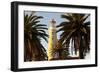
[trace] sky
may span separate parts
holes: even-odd
[[[38,11],[34,13],[34,15],[43,16],[43,19],[40,19],[40,23],[47,25],[48,28],[50,24],[49,22],[53,19],[56,21],[56,25],[58,25],[62,22],[66,20],[65,19],[61,19],[61,15],[65,13],[55,12],[46,12]],[[41,42],[46,49],[46,51],[48,46],[47,42],[44,42],[46,41],[42,39]],[[60,36],[61,32],[57,33],[57,37],[59,40]],[[25,14],[31,14],[31,11],[26,11]],[[48,30],[46,32],[48,35]]]
[[[63,18],[62,20],[61,15],[65,13],[53,12],[37,12],[34,14],[45,17],[42,19],[41,18],[41,23],[48,25],[46,26],[49,27],[50,23],[49,23],[53,18],[56,22],[56,25],[58,25],[62,22],[66,20],[64,19]],[[47,51],[48,45],[44,40],[43,40],[42,39],[42,43],[46,49]],[[57,33],[57,39],[61,38],[60,37],[61,32]],[[48,31],[45,32],[48,34]]]
[[[48,28],[50,24],[49,25],[50,20],[54,19],[56,21],[56,25],[58,25],[62,22],[67,20],[62,18],[61,19],[61,15],[65,13],[57,12],[45,12],[41,11],[37,11],[33,14],[39,16],[43,16],[43,19],[40,19],[40,23],[47,25]],[[42,39],[41,42],[47,51],[48,45],[46,41]],[[57,39],[61,38],[60,37],[61,32],[57,33]],[[25,14],[31,14],[32,11],[25,11]],[[90,20],[90,16],[87,20],[88,22]],[[48,30],[46,32],[48,35]]]

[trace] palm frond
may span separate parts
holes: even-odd
[[[68,46],[70,41],[70,39],[72,39],[74,43],[75,52],[77,55],[77,49],[79,49],[79,52],[80,58],[84,58],[83,55],[84,57],[83,53],[87,53],[88,50],[89,52],[90,47],[89,49],[90,37],[90,21],[86,22],[87,18],[88,20],[89,14],[83,14],[71,13],[68,13],[61,15],[61,17],[66,19],[67,20],[63,22],[58,25],[57,27],[59,27],[58,31],[57,32],[63,31],[62,32],[60,36],[60,39],[59,40],[63,46],[66,45]],[[85,45],[82,45],[83,44]]]
[[[65,15],[61,15],[61,18],[64,18],[71,21],[72,19],[73,21],[73,18],[69,16]]]
[[[66,25],[66,26],[70,24],[69,22],[63,22],[56,26],[57,27],[61,27]]]

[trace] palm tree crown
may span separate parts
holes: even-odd
[[[45,31],[47,29],[46,26],[47,25],[41,24],[40,25],[40,20],[38,20],[44,18],[41,16],[34,15],[35,12],[30,13],[32,14],[25,14],[24,17],[24,50],[25,48],[24,57],[24,61],[30,61],[34,60],[32,61],[37,60],[45,60],[47,58],[46,51],[44,47],[41,42],[41,39],[45,39],[43,40],[47,41],[47,36],[48,36]]]
[[[58,32],[61,31],[62,31],[61,35],[59,36],[61,37],[59,41],[61,42],[63,46],[68,47],[69,47],[70,40],[72,39],[72,43],[73,41],[74,43],[75,52],[77,52],[78,49],[79,51],[79,55],[82,60],[88,51],[89,53],[90,47],[89,49],[90,44],[89,46],[90,42],[90,21],[87,20],[89,16],[89,14],[81,14],[71,13],[67,13],[60,16],[65,19],[67,20],[64,22],[63,22],[56,27],[60,27],[58,31]]]

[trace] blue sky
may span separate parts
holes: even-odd
[[[56,23],[56,25],[60,24],[63,20],[64,22],[64,19],[61,19],[61,14],[62,14],[64,13],[60,13],[50,12],[37,12],[34,14],[45,17],[41,20],[41,23],[43,23],[47,25],[48,27],[48,24],[51,19],[55,19]]]
[[[49,24],[50,20],[54,19],[56,21],[56,25],[58,25],[66,19],[61,19],[61,16],[63,13],[50,12],[36,12],[35,14],[39,16],[43,16],[45,18],[41,19],[41,23],[48,25],[46,26],[49,27]],[[47,50],[47,48],[48,44],[43,40],[42,39],[42,43]],[[59,40],[60,33],[57,33],[57,37]],[[48,34],[48,31],[45,32]]]
[[[46,25],[47,25],[48,28],[50,24],[49,23],[53,18],[56,22],[56,25],[58,25],[62,22],[66,20],[64,19],[62,19],[61,16],[63,13],[51,12],[37,12],[34,14],[45,17],[42,19],[41,20],[40,24],[41,23],[42,23]],[[59,38],[60,33],[58,33],[57,36]]]

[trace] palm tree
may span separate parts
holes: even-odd
[[[38,23],[41,21],[38,19],[42,19],[44,17],[40,16],[34,15],[35,12],[30,13],[32,14],[24,14],[24,61],[35,61],[46,60],[47,57],[45,48],[44,47],[41,42],[41,39],[45,39],[43,40],[47,41],[47,36],[48,36],[45,31],[47,29],[46,26],[46,25]]]
[[[65,45],[67,49],[68,48],[70,43],[71,38],[73,43],[74,42],[75,53],[77,54],[77,50],[79,50],[79,57],[80,59],[84,59],[87,52],[88,54],[90,50],[90,46],[89,48],[90,44],[90,21],[87,20],[89,16],[89,14],[81,14],[71,13],[67,13],[60,16],[65,19],[67,20],[64,22],[63,22],[56,27],[60,27],[58,31],[58,32],[61,31],[62,31],[61,35],[59,36],[61,37],[59,41],[61,42],[64,47]]]

